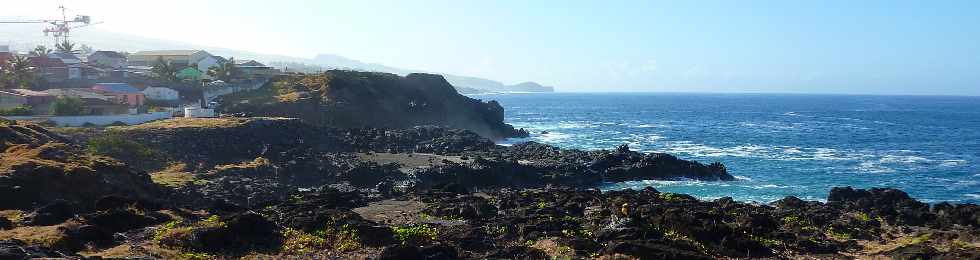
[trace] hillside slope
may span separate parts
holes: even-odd
[[[227,113],[243,113],[256,116],[300,118],[314,124],[345,128],[367,127],[406,128],[422,125],[436,125],[469,130],[491,139],[526,136],[526,132],[504,123],[504,110],[496,101],[485,102],[460,95],[442,76],[429,74],[410,74],[404,77],[386,73],[333,70],[315,75],[285,77],[259,90],[226,96],[221,101],[223,111]]]
[[[0,209],[25,209],[59,200],[81,203],[82,208],[94,206],[89,203],[106,195],[122,195],[134,198],[153,198],[158,191],[146,173],[138,172],[111,158],[89,155],[79,148],[68,143],[66,139],[39,126],[27,123],[15,123],[7,121],[0,121]]]

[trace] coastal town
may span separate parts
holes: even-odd
[[[254,60],[237,60],[232,57],[221,57],[204,50],[150,50],[131,53],[111,50],[95,50],[87,46],[64,41],[51,48],[41,45],[28,52],[17,52],[6,46],[0,46],[0,115],[11,119],[44,122],[62,126],[104,125],[115,124],[135,124],[173,117],[215,117],[213,98],[218,96],[257,88],[283,72]]]

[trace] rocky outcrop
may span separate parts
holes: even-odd
[[[159,191],[147,174],[136,171],[110,158],[89,155],[79,148],[67,143],[66,138],[54,134],[39,126],[27,123],[0,125],[0,192],[0,209],[27,209],[60,200],[75,203],[80,209],[89,209],[95,206],[91,203],[104,196],[115,194],[148,199],[156,196]]]
[[[484,102],[461,95],[440,75],[426,74],[412,74],[402,77],[395,74],[333,70],[317,75],[289,77],[270,84],[263,89],[226,96],[221,100],[222,110],[228,113],[239,113],[257,116],[274,116],[299,118],[318,125],[346,128],[376,127],[385,128],[407,128],[423,125],[436,125],[469,130],[491,139],[527,136],[527,131],[518,130],[504,123],[504,110],[496,101]]]

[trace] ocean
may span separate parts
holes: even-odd
[[[807,200],[825,201],[830,188],[837,186],[898,188],[925,202],[980,203],[980,97],[757,94],[603,93],[542,93],[538,94],[492,94],[471,96],[485,100],[497,100],[506,110],[506,122],[533,132],[530,138],[505,140],[502,144],[534,141],[566,148],[591,149],[611,149],[626,143],[635,151],[667,153],[704,163],[721,162],[739,180],[730,182],[707,182],[688,180],[649,181],[609,183],[600,188],[606,190],[651,187],[664,191],[690,194],[705,200],[729,196],[741,201],[770,202],[791,195]]]

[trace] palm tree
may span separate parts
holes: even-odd
[[[2,69],[4,72],[4,85],[10,88],[30,88],[34,83],[35,77],[34,72],[35,68],[31,66],[31,62],[28,58],[21,56],[15,56],[11,59],[10,59]]]
[[[62,42],[55,45],[56,48],[59,53],[73,54],[77,54],[78,50],[75,50],[75,43],[70,42],[66,40]]]
[[[91,54],[95,51],[94,50],[92,47],[85,44],[81,44],[81,45],[79,48],[79,53],[85,55]]]
[[[37,45],[34,50],[30,51],[29,55],[32,57],[36,57],[47,56],[47,55],[52,53],[52,50],[48,49],[46,46],[42,45]]]
[[[207,74],[212,77],[222,81],[229,82],[240,74],[240,70],[235,63],[235,61],[233,57],[217,66],[209,68]]]
[[[177,77],[176,75],[178,71],[176,67],[168,61],[165,61],[162,57],[158,57],[157,61],[153,66],[151,71],[156,74],[159,79],[170,82],[174,82],[178,81]]]

